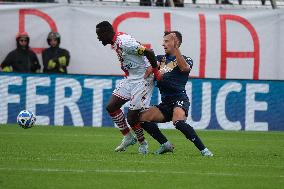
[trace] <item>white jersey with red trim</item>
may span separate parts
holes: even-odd
[[[139,43],[136,39],[129,35],[124,33],[119,32],[115,35],[114,39],[114,43],[112,47],[116,50],[118,58],[121,63],[121,69],[125,72],[125,76],[126,76],[128,80],[140,80],[144,78],[144,75],[146,70],[150,65],[150,64],[148,60],[145,56],[143,56],[145,49],[145,47]]]

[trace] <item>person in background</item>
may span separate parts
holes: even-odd
[[[43,67],[43,73],[62,73],[66,74],[68,73],[67,68],[69,64],[70,58],[70,54],[68,50],[59,47],[60,43],[61,35],[57,32],[52,31],[48,34],[47,41],[47,42],[50,47],[46,49],[42,52],[42,57],[44,69]]]
[[[37,56],[29,47],[30,38],[27,32],[19,32],[16,37],[16,42],[17,48],[9,53],[1,64],[1,68],[3,72],[10,72],[29,73],[35,73],[39,72],[41,67],[38,60]]]
[[[172,7],[184,7],[184,0],[156,0],[156,6]],[[195,5],[195,1],[197,0],[194,0],[193,2]]]

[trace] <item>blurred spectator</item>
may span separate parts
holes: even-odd
[[[42,57],[44,69],[43,70],[44,73],[67,73],[67,66],[69,65],[70,55],[68,50],[60,48],[59,46],[61,37],[59,33],[57,32],[53,32],[53,31],[49,33],[47,38],[47,42],[50,47],[46,49],[42,52]]]
[[[171,1],[173,1],[174,7],[184,7],[184,0],[157,0],[156,2],[156,6],[161,6],[170,7],[171,5]]]
[[[5,72],[13,72],[28,73],[32,73],[39,72],[41,67],[39,63],[38,59],[36,55],[29,47],[29,43],[30,39],[28,33],[24,32],[22,32],[17,34],[16,39],[17,48],[9,53],[1,64],[2,71]]]
[[[234,3],[232,3],[228,0],[222,0],[221,3],[223,4],[232,5]]]
[[[2,2],[34,2],[45,3],[45,2],[49,3],[53,3],[56,1],[54,0],[15,0],[17,1],[13,0],[2,0]]]
[[[151,6],[152,4],[151,0],[140,0],[140,6]]]
[[[228,0],[221,0],[221,4],[229,5],[233,5],[233,3],[232,3]],[[216,0],[216,4],[219,4],[219,0]],[[243,0],[238,0],[239,2],[239,4],[242,4],[240,2]]]

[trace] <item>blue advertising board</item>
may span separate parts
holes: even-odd
[[[1,101],[0,112],[0,124],[12,123],[16,123],[16,118],[19,112],[24,109],[28,109],[36,114],[38,125],[91,126],[98,127],[115,127],[105,109],[109,98],[117,83],[123,77],[117,76],[100,76],[78,75],[61,75],[2,73],[0,75],[0,97]],[[275,130],[284,131],[284,81],[228,80],[206,79],[189,79],[186,88],[191,102],[191,106],[189,112],[188,122],[197,129],[249,130],[268,131]],[[156,104],[160,102],[159,90],[155,89],[152,97],[151,104]],[[171,123],[159,125],[163,128],[173,128]],[[127,110],[127,103],[124,109]]]

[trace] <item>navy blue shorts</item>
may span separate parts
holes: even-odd
[[[161,101],[163,102],[156,106],[162,113],[165,118],[165,120],[163,121],[167,122],[172,121],[173,114],[173,110],[175,107],[179,107],[183,109],[185,112],[186,117],[188,116],[188,112],[190,104],[189,100],[186,95],[186,97],[173,98],[171,99],[167,98],[167,100]]]

